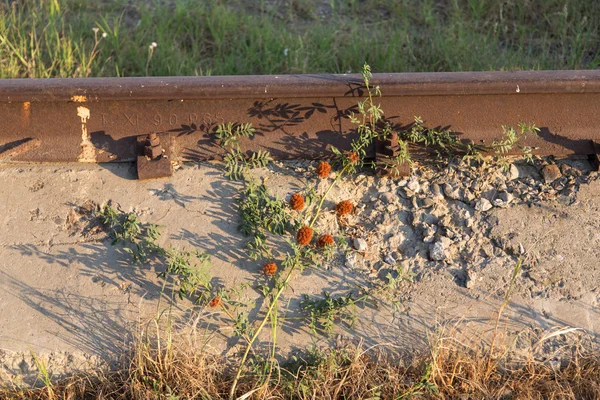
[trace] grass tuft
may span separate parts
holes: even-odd
[[[502,0],[419,1],[415,0],[296,0],[285,2],[226,0],[209,0],[201,2],[190,0],[151,1],[141,0],[100,2],[65,0],[3,0],[0,4],[0,78],[53,77],[214,75],[360,72],[366,60],[378,72],[561,69],[592,69],[600,67],[600,3],[595,1],[535,0],[509,2]]]
[[[490,347],[473,346],[458,341],[459,334],[445,331],[430,342],[428,351],[407,356],[391,355],[389,350],[398,346],[366,348],[360,345],[326,350],[311,348],[272,365],[274,369],[265,382],[260,358],[250,366],[258,372],[246,374],[239,381],[235,395],[255,399],[404,399],[473,398],[538,399],[542,398],[569,399],[596,399],[600,397],[600,359],[597,352],[583,350],[579,347],[571,352],[572,356],[558,365],[528,357],[522,358],[496,357],[490,353]],[[205,345],[190,344],[184,336],[171,333],[167,339],[145,334],[140,336],[130,355],[118,370],[99,370],[77,375],[55,382],[52,386],[30,389],[0,388],[0,398],[29,400],[36,399],[227,399],[238,360],[211,355]],[[488,363],[489,357],[495,357],[490,370]]]

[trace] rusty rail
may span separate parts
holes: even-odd
[[[353,126],[346,117],[364,93],[361,77],[357,75],[284,75],[273,76],[183,77],[0,80],[0,160],[36,162],[105,162],[134,160],[139,152],[138,137],[154,132],[169,137],[171,157],[185,160],[213,159],[223,154],[212,135],[217,125],[224,122],[251,122],[258,129],[255,138],[241,142],[245,150],[269,150],[275,158],[319,158],[327,155],[326,145],[331,144],[347,149]],[[526,144],[534,147],[537,154],[567,155],[596,153],[595,143],[600,142],[600,70],[577,71],[374,74],[373,83],[380,86],[384,96],[379,99],[388,119],[399,129],[408,126],[417,114],[430,127],[447,127],[476,143],[487,143],[501,135],[501,125],[515,125],[520,122],[534,122],[542,129],[539,137],[528,138]],[[25,150],[14,151],[15,146]]]

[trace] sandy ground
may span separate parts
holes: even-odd
[[[252,286],[259,282],[262,263],[249,260],[243,235],[238,232],[238,219],[235,202],[242,184],[224,179],[219,164],[184,165],[170,179],[139,182],[132,165],[0,165],[0,366],[0,380],[13,380],[30,384],[36,379],[32,353],[46,361],[55,376],[117,359],[144,322],[169,306],[169,301],[161,291],[162,283],[152,266],[133,266],[123,248],[109,244],[101,233],[85,234],[85,227],[73,219],[73,210],[89,201],[100,204],[111,201],[125,212],[136,212],[142,220],[162,225],[161,243],[207,251],[211,256],[210,274],[215,285],[229,288],[249,284],[240,294],[240,300],[247,303],[251,319],[263,302]],[[331,203],[348,198],[367,204],[357,211],[351,236],[365,238],[370,250],[359,253],[350,246],[327,265],[306,270],[294,280],[282,303],[292,316],[302,295],[342,294],[360,287],[376,288],[384,285],[389,242],[401,231],[404,243],[394,244],[391,254],[416,274],[414,283],[405,283],[384,299],[360,305],[354,327],[340,326],[335,336],[313,335],[304,323],[291,319],[283,323],[279,344],[282,354],[314,343],[328,345],[341,340],[391,345],[406,351],[426,345],[428,335],[443,325],[455,325],[478,334],[490,331],[514,264],[514,249],[525,249],[527,264],[517,281],[514,294],[502,320],[504,332],[549,331],[563,327],[577,327],[595,341],[600,333],[599,303],[600,180],[581,185],[575,202],[567,206],[553,198],[534,203],[516,202],[481,213],[464,202],[449,200],[433,208],[446,215],[467,215],[470,237],[481,237],[476,250],[449,252],[445,261],[430,260],[431,243],[423,242],[422,226],[415,224],[416,215],[422,215],[409,197],[397,195],[405,188],[364,176],[345,183],[332,192]],[[193,308],[188,301],[176,302],[172,314],[211,334],[211,347],[220,352],[237,352],[230,321],[216,310]],[[253,171],[256,177],[267,177],[267,186],[282,199],[303,188],[310,168],[287,166]],[[323,232],[336,224],[333,212],[325,212],[321,228]],[[377,200],[386,190],[394,192],[394,199]],[[375,213],[384,211],[381,224]],[[385,214],[395,216],[391,222],[385,220]],[[456,246],[471,246],[456,240]]]

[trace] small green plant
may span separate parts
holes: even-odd
[[[240,138],[244,137],[249,138],[253,137],[255,132],[255,128],[249,123],[239,124],[235,124],[230,122],[230,123],[218,125],[216,135],[220,140],[220,146],[224,148],[229,148],[233,147],[239,149]]]
[[[234,336],[251,337],[255,333],[249,320],[247,311],[243,312],[238,312],[234,318]]]
[[[250,138],[254,135],[255,130],[250,123],[240,124],[227,123],[218,125],[216,132],[216,136],[219,140],[219,145],[227,151],[224,159],[225,165],[227,170],[225,176],[231,179],[238,180],[242,178],[244,173],[249,169],[268,165],[272,160],[269,152],[261,150],[253,153],[248,157],[240,150],[240,138]]]
[[[154,224],[142,224],[138,216],[134,213],[126,213],[120,212],[107,204],[95,212],[107,231],[112,245],[123,244],[123,250],[131,255],[134,263],[145,263],[152,254],[164,254],[163,250],[156,242],[160,235],[160,231],[158,226]]]
[[[419,396],[427,394],[434,394],[439,393],[438,387],[432,380],[432,370],[433,368],[431,363],[426,363],[423,373],[419,381],[415,383],[412,387],[403,393],[396,397],[397,400],[404,399],[411,399],[415,396]]]
[[[32,357],[35,365],[38,371],[38,375],[39,379],[43,382],[45,390],[47,391],[47,395],[48,399],[56,399],[57,397],[55,393],[53,388],[52,377],[49,371],[45,362],[37,357],[33,351],[29,351]]]
[[[270,233],[278,235],[283,235],[295,227],[297,223],[292,217],[287,209],[286,204],[282,200],[276,199],[269,195],[267,188],[264,184],[258,184],[253,180],[248,180],[241,198],[238,203],[239,207],[238,211],[241,219],[238,229],[246,236],[251,238],[246,244],[249,251],[250,258],[256,260],[262,257],[269,258],[272,256],[269,248],[267,244],[267,234]]]
[[[533,163],[532,147],[527,146],[523,146],[518,143],[529,135],[537,135],[541,130],[533,123],[529,124],[519,123],[519,128],[518,132],[515,128],[502,125],[503,134],[503,138],[494,140],[491,146],[494,152],[498,155],[500,164],[507,170],[510,166],[510,164],[506,159],[505,154],[510,152],[515,148],[519,150],[525,160],[530,163]]]
[[[360,117],[352,116],[353,121],[357,124],[359,136],[351,142],[352,151],[346,154],[332,147],[332,151],[337,157],[340,168],[335,177],[323,192],[319,193],[314,190],[307,190],[311,195],[310,201],[313,206],[307,209],[302,218],[306,224],[298,232],[298,236],[301,230],[313,233],[313,227],[320,215],[325,200],[331,191],[345,175],[356,171],[357,167],[363,165],[366,150],[377,137],[391,132],[386,128],[381,134],[377,128],[383,114],[379,106],[374,104],[373,97],[380,94],[379,87],[371,88],[368,81],[371,77],[370,67],[366,64],[362,72],[369,96],[359,104]],[[273,284],[264,293],[267,300],[267,307],[265,315],[258,324],[243,354],[230,391],[230,399],[235,398],[236,388],[251,350],[260,333],[267,323],[271,322],[272,340],[272,348],[274,352],[277,335],[277,326],[278,300],[289,284],[296,270],[302,270],[309,265],[313,265],[320,256],[310,244],[310,237],[306,243],[297,236],[297,243],[289,241],[290,249],[283,257],[281,265],[286,272],[282,275],[273,280]],[[254,226],[261,226],[263,220],[270,221],[269,213],[263,213],[265,208],[261,207],[247,214],[247,209],[240,208],[243,223],[247,231],[252,231]],[[348,306],[357,300],[346,298],[333,306],[329,313],[319,307],[314,309],[315,320],[314,327],[321,317],[330,317],[335,315],[337,309],[346,302]],[[325,163],[323,173],[316,171],[320,179],[326,179],[330,168],[329,164]],[[259,236],[259,240],[256,246],[262,252],[257,254],[271,254],[264,249],[264,240]],[[221,136],[228,137],[232,129],[226,129]],[[325,318],[327,330],[330,319]]]
[[[351,292],[343,296],[335,297],[324,291],[322,299],[311,299],[307,294],[303,295],[303,299],[300,304],[300,306],[309,322],[310,330],[315,334],[321,331],[331,334],[334,328],[336,319],[346,322],[348,326],[352,327],[357,319],[356,314],[356,305],[365,301],[366,295],[359,298],[354,298]]]
[[[399,288],[402,282],[413,283],[414,277],[417,275],[408,268],[406,268],[401,264],[396,265],[396,276],[389,271],[386,276],[387,282],[386,287],[392,290],[395,290]]]
[[[194,251],[182,250],[170,247],[164,252],[165,257],[166,269],[158,274],[159,277],[166,279],[170,277],[176,280],[178,288],[177,292],[180,298],[197,295],[196,302],[207,300],[212,293],[213,289],[210,282],[210,278],[206,270],[210,264],[210,256],[197,250]]]
[[[165,283],[169,278],[174,280],[177,287],[176,292],[180,298],[197,296],[196,302],[206,300],[213,290],[206,270],[210,264],[210,256],[197,250],[193,251],[178,249],[173,247],[163,248],[157,242],[160,237],[160,230],[157,224],[143,224],[135,213],[125,213],[114,208],[108,204],[93,211],[103,224],[113,245],[122,244],[123,250],[131,255],[134,264],[144,264],[152,260],[164,266],[164,271],[158,273],[159,277],[165,279]]]

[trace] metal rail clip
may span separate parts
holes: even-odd
[[[172,141],[170,133],[153,133],[138,136],[136,145],[138,178],[141,180],[161,178],[172,176],[173,170],[171,161],[172,147]]]
[[[406,162],[399,162],[391,159],[399,155],[399,148],[398,135],[396,132],[392,132],[386,139],[378,139],[375,144],[376,150],[377,174],[380,176],[385,176],[394,179],[407,176],[410,174],[410,165]]]

